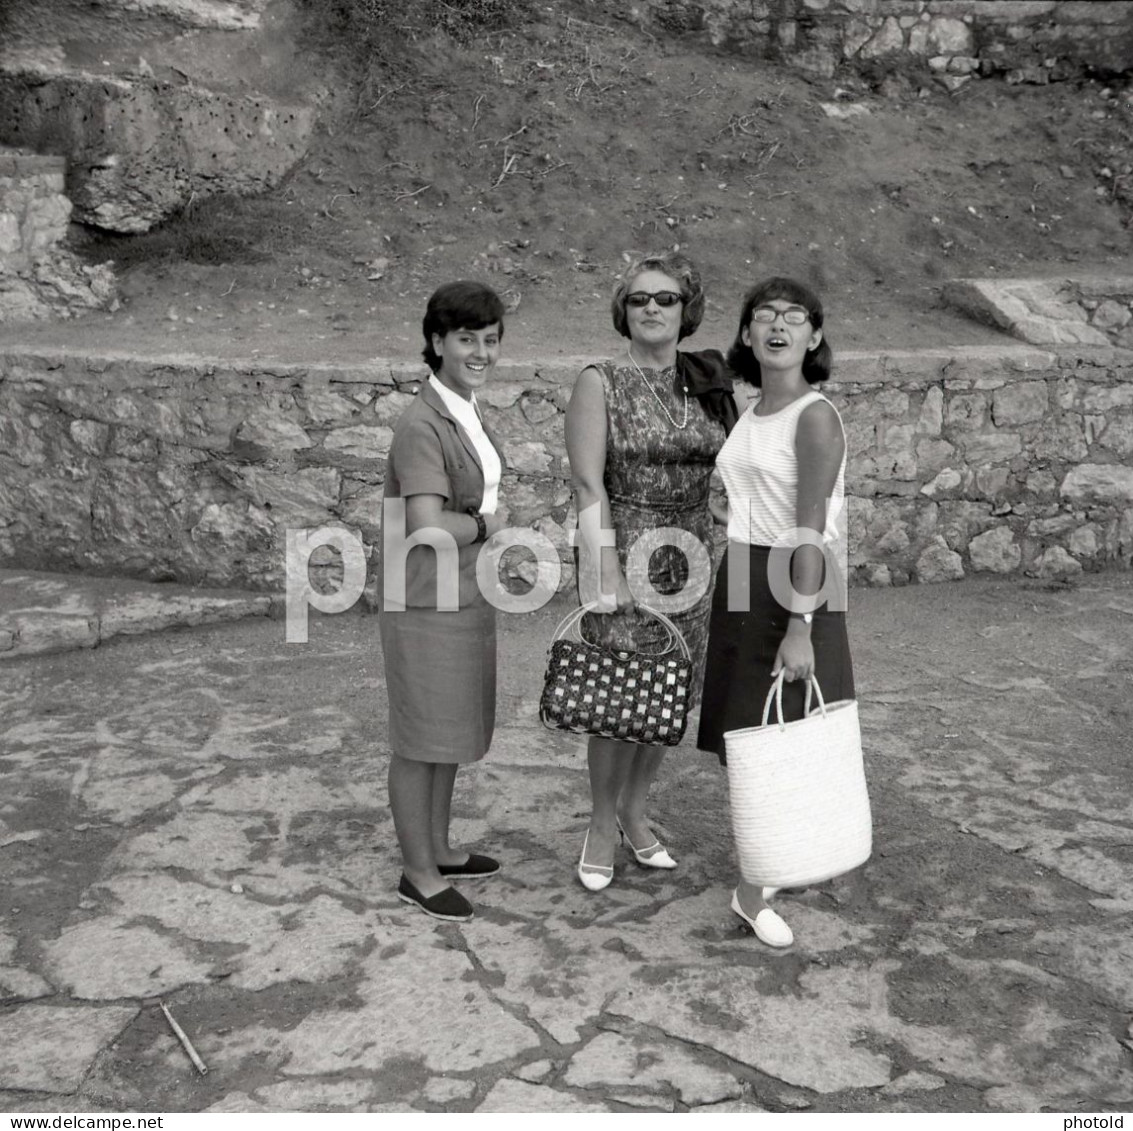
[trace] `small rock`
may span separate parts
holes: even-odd
[[[836,103],[820,103],[820,107],[827,116],[831,118],[844,120],[859,117],[869,116],[871,112],[870,108],[861,103],[842,104]]]

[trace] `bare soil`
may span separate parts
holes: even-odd
[[[651,36],[594,2],[547,7],[536,22],[458,43],[439,34],[394,45],[357,88],[326,63],[329,97],[318,136],[305,160],[275,192],[253,200],[215,199],[193,204],[182,218],[143,238],[82,241],[86,255],[119,263],[122,309],[62,327],[21,328],[22,339],[73,334],[88,344],[330,361],[417,354],[421,312],[432,288],[455,277],[478,277],[493,282],[513,306],[504,347],[512,357],[604,353],[617,346],[607,311],[612,278],[631,252],[679,245],[701,265],[709,293],[708,314],[693,347],[727,345],[744,288],[768,273],[792,274],[812,284],[825,299],[834,350],[944,346],[1004,340],[997,332],[960,318],[941,305],[941,287],[950,278],[1129,272],[1133,247],[1133,90],[1128,82],[1088,80],[1031,87],[978,78],[951,94],[924,69],[819,81],[756,58],[713,51],[692,38]]]

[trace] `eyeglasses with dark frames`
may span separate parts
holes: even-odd
[[[666,290],[658,292],[650,292],[638,291],[627,293],[625,300],[627,306],[643,308],[647,306],[652,299],[660,307],[671,307],[683,301],[680,293]]]
[[[751,316],[753,321],[761,323],[773,323],[780,315],[788,325],[802,325],[810,320],[810,312],[803,307],[793,306],[781,311],[771,306],[761,306],[754,309]]]

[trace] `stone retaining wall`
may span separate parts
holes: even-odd
[[[345,524],[371,547],[376,539],[382,477],[393,425],[423,375],[419,365],[380,362],[354,368],[240,365],[189,358],[145,359],[13,351],[0,354],[0,566],[61,569],[279,591],[283,583],[285,528]],[[847,479],[851,580],[858,584],[932,582],[984,571],[1057,577],[1133,561],[1133,353],[1109,348],[1054,352],[1019,346],[872,355],[841,354],[831,394],[845,417],[850,455]],[[537,527],[561,550],[564,586],[573,579],[566,533],[573,521],[562,419],[573,380],[585,358],[545,366],[503,362],[482,398],[489,421],[501,434],[510,467],[503,490],[514,524]]]
[[[1107,74],[1128,72],[1133,58],[1133,5],[1123,2],[1074,2],[1070,0],[639,0],[630,8],[640,21],[662,31],[701,32],[714,44],[779,59],[824,77],[832,77],[840,67],[867,68],[876,62],[929,64],[953,90],[979,75],[1002,75],[1010,82],[1044,83],[1075,77],[1087,72]]]
[[[73,208],[64,191],[66,164],[62,157],[35,155],[0,147],[0,323],[74,313],[114,305],[115,285],[110,267],[82,265],[62,247]]]

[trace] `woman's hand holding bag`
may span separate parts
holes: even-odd
[[[868,860],[872,847],[871,812],[864,771],[857,699],[826,703],[813,675],[807,685],[803,719],[784,723],[782,709],[784,672],[780,671],[765,700],[762,725],[725,732],[729,797],[737,853],[744,880],[756,886],[797,887],[817,883],[852,870]],[[811,693],[817,698],[818,707],[811,712]],[[776,707],[776,719],[769,718],[773,702]]]

